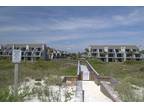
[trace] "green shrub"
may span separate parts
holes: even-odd
[[[132,102],[143,101],[143,99],[140,99],[136,93],[134,91],[134,87],[133,89],[131,82],[133,81],[131,80],[135,80],[131,77],[127,77],[122,81],[121,82],[121,83],[116,86],[115,89],[117,91],[118,91],[120,98],[125,102]],[[142,95],[144,95],[143,93]]]
[[[125,64],[131,64],[129,65],[138,64],[144,64],[144,61],[140,61],[132,60],[128,60],[123,63]]]
[[[20,95],[15,96],[11,94],[9,89],[7,88],[4,88],[0,89],[0,102],[13,102],[22,101],[23,97],[24,96]]]
[[[86,59],[92,64],[104,64],[104,62],[98,59],[94,58],[90,59]]]
[[[141,67],[139,70],[143,72],[144,72],[144,67]]]
[[[120,84],[116,86],[116,92],[117,90],[119,94],[121,99],[122,99],[122,101],[128,102],[135,101],[135,99],[134,94],[132,90],[131,85],[129,82],[121,82]]]

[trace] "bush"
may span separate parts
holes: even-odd
[[[4,89],[0,89],[0,101],[3,102],[13,102],[22,101],[22,96],[21,95],[15,96],[11,94],[9,89],[7,88],[2,88]]]
[[[131,83],[131,80],[134,80],[130,77],[128,77],[124,79],[121,83],[116,86],[115,90],[118,91],[119,95],[122,100],[122,101],[127,102],[131,102],[144,101],[140,99],[136,93],[135,93]],[[144,94],[142,94],[143,95],[144,97]]]
[[[141,67],[139,70],[143,72],[144,72],[144,67]]]
[[[142,61],[130,60],[128,60],[123,63],[125,64],[131,64],[129,65],[136,64],[144,64],[144,62]]]
[[[92,59],[86,59],[92,64],[103,64],[106,63],[100,60],[95,58],[90,58]]]
[[[135,101],[135,99],[134,94],[132,90],[131,85],[129,82],[122,82],[118,85],[117,85],[115,89],[117,90],[119,94],[121,99],[123,100],[121,101],[130,102]]]

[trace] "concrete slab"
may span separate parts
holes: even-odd
[[[83,74],[82,88],[84,91],[84,102],[112,102],[112,100],[110,99],[101,92],[100,87],[99,85],[98,87],[97,83],[96,85],[94,81],[89,81],[89,76],[90,72],[87,67],[86,65],[80,65],[81,70]]]

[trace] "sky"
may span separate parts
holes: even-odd
[[[133,44],[139,47],[144,47],[143,42],[144,44],[144,7],[103,7],[99,6],[91,7],[55,7],[50,6],[46,7],[0,7],[0,44],[13,43],[44,43],[51,47],[58,49],[67,51],[72,52],[77,52],[82,51],[90,45],[99,45],[103,44],[108,45],[113,44],[111,45],[120,44]]]

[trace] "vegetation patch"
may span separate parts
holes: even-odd
[[[19,78],[21,81],[26,80],[24,79],[28,77],[30,78],[40,80],[38,79],[42,79],[46,77],[53,76],[65,76],[67,75],[76,76],[77,62],[78,61],[70,60],[66,60],[60,59],[62,60],[57,60],[49,61],[39,60],[33,63],[29,61],[23,62],[20,65],[20,69]],[[13,65],[10,59],[1,59],[0,62],[0,84],[1,88],[6,87],[8,87],[8,85],[12,85],[13,83],[13,77],[14,67],[14,63]]]
[[[142,61],[134,61],[118,62],[101,63],[99,63],[96,61],[90,59],[87,61],[89,61],[91,65],[95,68],[98,73],[103,76],[109,76],[115,78],[120,82],[121,82],[116,88],[116,89],[119,93],[123,101],[144,101],[144,100],[138,98],[137,95],[134,94],[131,85],[134,85],[144,88],[144,62]],[[143,95],[142,93],[141,95]]]

